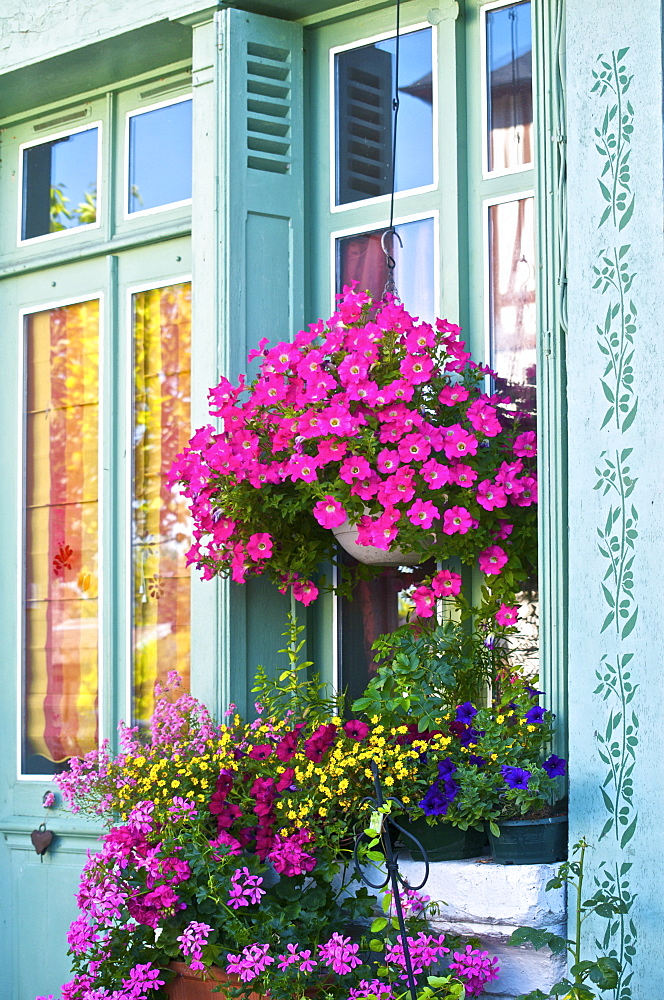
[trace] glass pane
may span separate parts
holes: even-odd
[[[54,773],[64,767],[69,757],[83,755],[97,745],[98,638],[98,385],[99,305],[96,300],[33,314],[27,320],[25,547],[25,657],[23,748],[23,772],[30,774]]]
[[[98,127],[75,133],[23,149],[23,179],[22,240],[30,239],[47,234],[76,228],[96,222],[98,151]]]
[[[528,198],[492,205],[489,210],[491,366],[497,373],[504,386],[509,387],[520,408],[534,415],[535,410],[536,357],[535,264],[534,233],[534,198]]]
[[[166,476],[177,454],[185,448],[190,436],[191,284],[184,283],[137,293],[133,297],[134,391],[133,422],[133,514],[132,519],[134,714],[136,724],[147,726],[153,713],[155,683],[165,683],[169,671],[177,670],[188,687],[190,646],[190,572],[185,558],[192,542],[188,505],[166,484]]]
[[[170,205],[190,199],[192,190],[192,103],[190,99],[131,115],[129,119],[129,176],[127,197],[129,214]]]
[[[531,8],[530,1],[487,11],[486,16],[488,158],[488,170],[493,171],[511,169],[532,164],[532,126],[533,122]]]
[[[396,262],[395,279],[399,294],[409,313],[429,322],[433,321],[435,312],[434,295],[434,228],[433,219],[424,219],[395,226],[403,244],[402,248],[397,239],[391,239],[388,245]],[[337,268],[337,292],[353,280],[358,281],[360,290],[369,291],[375,300],[381,299],[388,276],[386,259],[381,246],[381,237],[385,229],[343,237],[336,240]]]
[[[520,431],[536,431],[536,297],[534,230],[534,199],[530,197],[491,206],[489,212],[489,245],[491,366],[497,373],[496,390],[509,390],[521,414]],[[511,641],[513,664],[522,664],[528,672],[534,674],[538,669],[539,606],[537,577],[527,580],[517,599],[521,608],[518,623],[518,631]]]
[[[335,56],[336,118],[336,204],[345,204],[390,193],[392,182],[394,81],[396,69],[396,39],[390,39],[342,52]],[[431,28],[401,35],[399,67],[399,107],[396,148],[395,191],[404,191],[433,183],[433,120],[432,41]]]
[[[348,706],[361,695],[378,668],[370,647],[380,635],[392,632],[405,623],[414,606],[407,596],[412,587],[418,585],[428,572],[436,571],[432,562],[415,567],[401,567],[387,568],[378,576],[370,580],[358,580],[351,600],[339,598],[340,689],[346,692]],[[355,560],[344,554],[343,559],[348,565],[356,565]]]

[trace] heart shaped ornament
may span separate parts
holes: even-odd
[[[38,856],[46,853],[53,839],[53,833],[50,831],[40,827],[38,830],[34,830],[31,834],[31,840]]]

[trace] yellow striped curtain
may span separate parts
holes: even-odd
[[[24,662],[23,768],[25,773],[52,773],[71,756],[81,756],[97,745],[98,649],[98,502],[99,302],[95,300],[31,314],[26,322],[26,401]]]
[[[190,573],[185,557],[192,540],[188,506],[170,490],[165,481],[169,468],[190,437],[191,283],[183,283],[137,293],[133,298],[133,328],[134,360],[132,554],[134,587],[133,606],[134,722],[146,726],[153,712],[155,682],[164,682],[169,671],[176,670],[188,688],[190,648]]]

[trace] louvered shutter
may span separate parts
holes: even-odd
[[[337,54],[335,69],[336,101],[337,182],[337,204],[343,204],[388,193],[391,188],[392,154],[392,55],[388,52],[369,45]]]
[[[222,45],[220,92],[222,156],[228,169],[222,187],[222,313],[225,317],[229,372],[233,375],[246,370],[246,352],[266,335],[273,341],[290,339],[303,323],[303,214],[304,192],[302,81],[302,26],[232,9],[221,11]]]

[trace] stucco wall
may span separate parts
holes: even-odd
[[[158,19],[177,18],[193,11],[214,5],[201,0],[116,0],[39,0],[38,4],[31,0],[4,0],[0,5],[0,65],[5,73],[28,63],[53,56],[134,29]]]
[[[664,374],[664,318],[662,216],[662,110],[661,9],[657,0],[611,0],[569,0],[567,14],[569,273],[568,398],[569,442],[569,677],[572,841],[585,834],[593,846],[588,892],[599,884],[623,897],[629,911],[618,921],[597,920],[588,928],[587,944],[592,953],[608,944],[623,964],[620,1000],[659,997],[662,950],[664,797],[661,793],[662,667],[664,628],[660,579],[664,559],[661,378]]]

